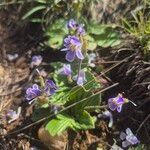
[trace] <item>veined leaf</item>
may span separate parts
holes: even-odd
[[[72,105],[70,104],[75,104],[76,102],[80,102],[81,103],[78,103],[69,110],[69,114],[70,112],[73,116],[73,114],[77,114],[83,111],[86,106],[95,106],[100,105],[100,95],[94,95],[93,94],[92,92],[88,90],[88,91],[84,89],[86,88],[82,87],[76,86],[78,87],[74,87],[70,92],[68,95],[68,100],[67,100],[65,105],[64,106],[66,107]],[[87,99],[85,101],[81,102],[83,99]],[[92,95],[94,96],[92,97],[91,97]]]
[[[74,128],[78,129],[82,129],[85,130],[94,128],[95,127],[95,123],[96,119],[95,117],[91,117],[89,113],[86,111],[84,111],[80,114],[75,114],[77,115],[75,119],[76,127]]]
[[[64,115],[59,114],[58,116],[57,114],[57,118],[53,119],[50,121],[48,123],[45,128],[47,129],[45,130],[49,130],[48,131],[52,136],[59,135],[65,131],[66,129],[70,127],[71,128],[75,123],[74,118],[73,120],[70,116]]]
[[[90,23],[88,27],[88,32],[90,37],[91,36],[92,38],[87,37],[87,39],[89,42],[89,48],[87,49],[92,50],[94,50],[95,49],[97,45],[103,47],[112,47],[117,45],[121,42],[119,34],[113,29],[115,28],[105,25],[101,25],[94,23]],[[92,37],[93,38],[95,39],[93,41]]]
[[[48,123],[45,128],[47,129],[45,130],[49,130],[48,131],[52,136],[59,135],[65,131],[69,128],[70,128],[76,131],[83,129],[83,130],[90,129],[95,127],[95,123],[96,119],[95,118],[90,116],[90,115],[87,111],[83,111],[83,112],[79,114],[81,115],[77,115],[74,117],[72,117],[68,115],[63,113],[64,114],[59,114],[58,113],[57,118],[53,119],[50,121]]]

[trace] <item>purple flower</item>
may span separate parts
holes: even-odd
[[[41,95],[41,90],[40,90],[38,85],[36,84],[34,84],[34,85],[26,90],[26,99],[30,101],[31,100],[32,100],[37,97]]]
[[[121,131],[120,138],[120,139],[125,141],[122,142],[122,147],[124,147],[124,148],[128,146],[138,144],[140,142],[137,138],[128,127],[126,130],[126,133],[122,132]]]
[[[43,59],[41,55],[36,55],[32,57],[31,66],[31,67],[35,66],[39,66],[41,64],[42,60]]]
[[[80,86],[82,86],[86,80],[85,73],[83,70],[80,70],[77,78],[77,84]]]
[[[77,32],[78,34],[83,36],[84,34],[85,36],[85,32],[84,25],[83,24],[79,24],[77,28]]]
[[[71,71],[72,73],[71,68],[70,64],[66,65],[65,63],[62,69],[61,74],[68,76],[71,76]]]
[[[117,109],[118,112],[121,112],[123,104],[129,102],[128,99],[124,98],[123,98],[122,94],[118,94],[118,96],[113,98],[110,98],[108,101],[108,107],[113,111]]]
[[[55,93],[57,89],[56,85],[52,80],[48,79],[47,79],[45,83],[45,87],[44,90],[48,96],[50,96],[54,94]]]
[[[82,45],[82,44],[79,39],[75,36],[68,36],[68,37],[64,39],[64,44],[65,48],[60,51],[67,51],[66,58],[67,61],[71,62],[75,61],[74,60],[76,56],[77,58],[82,60],[83,58],[84,60],[84,57],[81,51]]]
[[[20,108],[19,106],[17,111],[15,111],[11,109],[7,111],[6,118],[7,116],[9,120],[8,123],[10,123],[18,119],[21,113],[21,106]]]
[[[74,19],[70,19],[67,24],[67,28],[69,29],[76,30],[77,26],[77,24],[75,20]]]

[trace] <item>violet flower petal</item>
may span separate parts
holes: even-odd
[[[70,64],[66,65],[64,65],[63,68],[62,72],[60,73],[67,76],[71,75],[71,71],[72,73]]]
[[[36,84],[32,85],[34,86],[28,88],[26,91],[26,98],[27,100],[31,100],[41,95],[41,90],[40,90],[38,85]]]
[[[49,79],[47,79],[45,83],[45,87],[44,90],[47,95],[50,96],[54,94],[56,92],[57,88],[56,84],[51,80]]]
[[[114,102],[113,103],[114,98],[110,98],[109,100],[108,98],[108,106],[113,112],[117,107]]]
[[[70,29],[74,29],[75,30],[77,26],[77,24],[75,20],[74,19],[70,19],[67,24],[67,28]]]
[[[126,135],[127,136],[124,132],[121,132],[120,135],[120,139],[122,140],[126,139]]]
[[[81,54],[81,50],[76,50],[76,54],[77,58],[82,60],[83,58],[84,60],[84,57],[82,53]]]
[[[117,111],[120,113],[122,109],[122,105],[120,105],[117,107]]]
[[[73,36],[68,36],[68,37],[64,39],[64,45],[65,49],[64,47],[61,51],[67,51],[66,58],[67,61],[72,62],[75,58],[75,56],[80,59],[83,59],[84,58],[82,53],[81,52],[82,43],[81,42],[78,38],[79,37]]]
[[[139,143],[139,141],[136,136],[133,135],[129,136],[131,135],[128,136],[127,134],[126,139],[127,141],[131,143],[131,145],[133,145]]]
[[[70,36],[70,43],[77,46],[77,47],[82,45],[79,39],[75,36]]]
[[[125,148],[129,146],[130,145],[132,144],[126,140],[122,142],[122,147]]]
[[[131,136],[132,134],[133,136],[133,133],[130,128],[127,128],[126,130],[126,134]]]
[[[85,32],[84,25],[83,24],[79,24],[77,28],[77,32],[78,34],[83,36],[84,34],[85,36]]]
[[[73,62],[75,58],[75,52],[73,51],[68,51],[66,55],[66,60],[70,62]]]
[[[116,100],[117,104],[123,104],[124,102],[124,101],[123,97],[118,96],[117,98],[116,96]]]
[[[86,80],[85,73],[82,69],[81,71],[80,69],[79,74],[77,78],[77,84],[80,86],[82,86]]]

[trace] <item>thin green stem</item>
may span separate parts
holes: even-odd
[[[79,63],[78,73],[77,80],[79,79],[80,69],[81,71],[82,60],[80,60]]]
[[[102,106],[88,106],[84,108],[86,109],[104,109],[108,107],[108,105],[104,105]]]

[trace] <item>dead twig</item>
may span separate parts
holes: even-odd
[[[137,135],[138,133],[147,120],[150,118],[150,113],[142,122],[138,128],[136,132]]]

